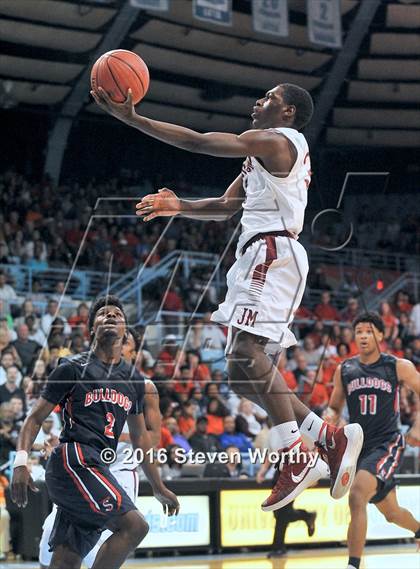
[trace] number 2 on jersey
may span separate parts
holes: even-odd
[[[113,439],[115,438],[114,434],[113,429],[115,422],[115,416],[110,412],[109,411],[106,415],[106,420],[108,424],[105,426],[104,435],[108,437]]]
[[[361,415],[365,415],[369,414],[372,415],[376,415],[377,409],[377,395],[373,394],[367,395],[363,394],[359,395],[360,407],[360,411]],[[369,406],[368,404],[369,401]]]

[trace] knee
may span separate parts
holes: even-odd
[[[361,488],[354,487],[350,490],[349,497],[349,506],[352,511],[363,508],[366,508],[368,501],[365,494]]]
[[[146,536],[149,531],[149,526],[147,522],[142,517],[138,516],[138,517],[135,521],[131,523],[128,530],[130,540],[135,548]]]

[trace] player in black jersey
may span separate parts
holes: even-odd
[[[44,420],[59,402],[63,410],[64,425],[60,438],[60,445],[54,449],[47,465],[46,480],[51,499],[59,507],[49,546],[54,552],[49,569],[80,569],[82,559],[94,546],[105,527],[114,532],[101,546],[92,569],[119,569],[130,552],[147,536],[148,524],[110,471],[105,461],[116,448],[124,423],[128,424],[133,447],[142,449],[146,455],[153,446],[146,428],[143,413],[144,379],[133,366],[126,363],[121,356],[122,345],[126,334],[126,316],[118,298],[108,295],[97,300],[90,311],[89,326],[93,341],[89,352],[61,360],[59,365],[50,375],[40,398],[22,427],[12,481],[12,498],[20,507],[27,504],[27,488],[35,489],[26,464],[27,456]],[[179,506],[176,496],[163,485],[155,464],[147,460],[141,465],[153,488],[155,496],[168,510],[169,515],[178,513]]]
[[[398,468],[405,445],[404,438],[399,429],[399,385],[402,381],[408,388],[420,394],[420,376],[412,362],[380,352],[380,344],[383,340],[384,326],[379,314],[367,312],[358,316],[353,323],[356,344],[360,355],[346,360],[336,368],[334,379],[334,386],[326,419],[336,423],[339,419],[345,402],[348,408],[350,421],[360,423],[364,432],[364,442],[357,466],[357,473],[350,491],[349,502],[351,517],[348,533],[349,558],[348,569],[359,569],[360,561],[365,543],[367,529],[367,503],[374,503],[387,520],[413,532],[416,538],[420,538],[420,524],[409,511],[398,505],[394,476]]]

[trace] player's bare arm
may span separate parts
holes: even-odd
[[[43,422],[54,409],[56,405],[40,397],[36,403],[31,413],[26,419],[22,427],[17,446],[17,452],[26,453],[26,457],[32,448],[35,440],[41,428]],[[13,501],[20,507],[26,507],[28,499],[28,486],[34,493],[38,491],[34,484],[33,480],[26,465],[22,464],[23,465],[14,467],[11,488],[11,496]]]
[[[161,189],[158,193],[145,196],[136,206],[136,214],[143,217],[144,221],[149,221],[159,216],[170,216],[181,215],[179,216],[199,220],[203,220],[224,221],[234,216],[240,209],[245,198],[241,174],[230,185],[222,196],[215,198],[209,198],[194,200],[187,200],[178,198],[174,192],[166,188]]]
[[[412,362],[406,359],[397,359],[397,373],[399,380],[415,393],[417,397],[420,395],[420,375]],[[406,442],[412,446],[420,446],[420,415],[418,412],[414,422],[406,437]]]
[[[150,435],[151,442],[153,447],[157,446],[159,442],[161,434],[161,415],[159,405],[159,395],[156,386],[150,381],[145,382],[144,409],[144,416],[146,428]]]
[[[344,390],[343,385],[341,379],[341,364],[336,369],[333,377],[333,381],[334,385],[330,400],[328,407],[324,413],[323,418],[328,422],[333,424],[337,424],[340,418],[346,399]]]
[[[279,157],[281,166],[276,171],[289,172],[291,167],[290,160],[290,149],[286,138],[266,129],[250,130],[238,135],[231,133],[218,132],[200,133],[188,128],[144,117],[137,114],[132,101],[132,95],[130,89],[125,103],[115,103],[103,89],[99,88],[99,92],[90,91],[96,102],[102,109],[123,122],[158,140],[187,151],[219,157],[234,158],[253,156],[269,159],[273,154],[286,154]]]
[[[179,503],[177,498],[174,493],[169,490],[163,483],[156,465],[154,461],[145,459],[141,465],[146,476],[153,489],[154,496],[160,501],[162,505],[168,509],[168,515],[177,515],[179,510]],[[134,449],[139,448],[143,450],[145,456],[148,456],[148,452],[153,447],[150,435],[146,427],[144,416],[142,413],[137,415],[129,415],[127,419],[131,440]]]

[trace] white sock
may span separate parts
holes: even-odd
[[[300,427],[300,430],[302,434],[310,439],[315,442],[318,442],[325,445],[326,428],[322,426],[326,423],[321,418],[313,412],[310,412],[305,418]]]
[[[270,434],[270,442],[274,448],[281,450],[289,447],[298,440],[301,436],[298,425],[296,421],[289,421],[276,426],[272,427],[272,431]]]

